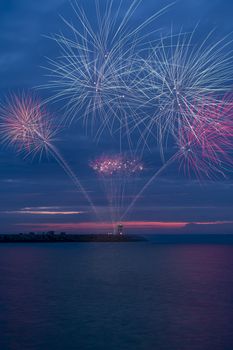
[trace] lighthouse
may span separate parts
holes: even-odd
[[[123,235],[123,225],[122,224],[118,224],[117,226],[117,230],[116,231],[117,235]]]

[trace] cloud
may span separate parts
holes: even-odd
[[[87,212],[81,211],[71,211],[51,210],[46,209],[42,210],[32,210],[28,208],[28,209],[15,210],[5,211],[0,212],[6,214],[10,214],[31,215],[61,215],[59,216],[66,215],[80,215],[85,213]]]

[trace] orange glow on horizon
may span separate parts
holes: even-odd
[[[66,223],[26,223],[16,224],[16,226],[21,227],[30,227],[31,230],[41,231],[52,230],[58,231],[61,230],[73,231],[75,230],[79,231],[83,230],[84,231],[91,230],[95,231],[102,230],[112,230],[115,225],[111,223],[107,222],[81,222],[77,223],[73,222]],[[190,224],[197,225],[197,226],[202,225],[214,225],[229,224],[233,224],[233,221],[226,221],[204,222],[178,222],[148,221],[127,221],[122,223],[126,229],[145,229],[150,230],[155,229],[159,229],[163,230],[168,229],[181,229],[185,227]]]
[[[81,230],[111,230],[115,224],[107,222],[86,222],[74,223],[45,223],[31,224],[27,223],[18,225],[19,226],[30,226],[30,228],[44,230],[52,230],[50,229],[59,230],[76,230],[74,229]],[[170,228],[172,229],[185,227],[188,224],[185,222],[171,222],[139,221],[128,221],[122,223],[125,228],[132,229],[163,229]]]

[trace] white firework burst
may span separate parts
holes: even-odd
[[[218,105],[223,95],[232,88],[233,67],[232,64],[232,43],[227,37],[215,42],[212,31],[201,44],[194,43],[194,39],[196,30],[194,32],[190,34],[171,35],[170,38],[162,39],[160,43],[153,48],[148,58],[139,60],[140,66],[144,65],[144,77],[137,82],[141,92],[141,99],[145,102],[140,106],[143,111],[141,120],[138,119],[136,127],[141,130],[141,142],[145,143],[150,135],[155,132],[162,148],[169,134],[176,138],[181,127],[191,129],[195,118],[206,118],[206,113],[201,114],[197,107],[204,101],[211,106]],[[212,117],[208,113],[208,118]]]
[[[95,0],[96,16],[96,23],[90,21],[85,11],[74,1],[73,8],[77,17],[77,26],[64,20],[71,32],[71,36],[57,35],[54,38],[60,47],[61,56],[55,60],[51,60],[48,68],[50,81],[45,87],[54,91],[54,95],[50,100],[62,101],[66,108],[66,116],[70,122],[79,119],[83,119],[88,129],[94,131],[98,138],[104,129],[108,128],[111,132],[127,127],[129,115],[137,117],[135,113],[140,103],[140,95],[136,86],[138,79],[139,72],[134,63],[136,55],[147,46],[150,36],[158,30],[146,31],[146,27],[166,11],[170,4],[157,12],[140,24],[133,27],[130,22],[142,0],[133,0],[127,9],[123,0],[118,1],[110,0],[103,2],[99,0]],[[97,125],[96,120],[100,121]]]

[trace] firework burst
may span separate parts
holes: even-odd
[[[57,133],[57,129],[52,125],[51,118],[45,107],[44,103],[42,103],[35,97],[24,94],[20,96],[13,96],[8,99],[6,105],[1,106],[0,113],[0,134],[3,144],[10,146],[15,146],[17,150],[25,152],[27,156],[32,154],[34,157],[38,152],[41,157],[44,152],[53,156],[56,161],[63,169],[73,182],[77,189],[81,191],[95,213],[97,214],[96,209],[91,200],[87,192],[76,175],[69,166],[53,143],[54,137]]]
[[[185,173],[189,176],[192,172],[199,177],[203,175],[210,178],[219,175],[225,176],[225,172],[231,168],[233,164],[232,158],[233,140],[233,104],[231,98],[227,97],[217,104],[211,104],[210,99],[207,99],[198,105],[196,107],[195,113],[196,115],[192,125],[188,128],[180,129],[179,136],[177,140],[179,151],[180,168],[183,168]]]
[[[129,175],[137,173],[143,171],[144,167],[142,162],[135,158],[130,159],[121,155],[115,155],[110,157],[108,156],[103,156],[91,162],[90,163],[91,168],[101,175],[111,176],[119,174],[124,175]]]
[[[140,174],[144,171],[144,165],[140,159],[136,158],[131,158],[125,155],[119,154],[108,156],[104,155],[90,162],[90,166],[97,174],[103,185],[107,198],[109,206],[110,214],[111,219],[113,226],[119,221],[127,205],[129,199],[131,199],[135,192],[135,183],[136,179],[140,178]]]
[[[0,109],[0,133],[4,144],[15,146],[18,151],[24,151],[28,154],[36,155],[38,152],[41,157],[44,152],[48,154],[50,146],[55,139],[58,130],[52,124],[45,106],[42,107],[40,101],[35,97],[22,94],[21,96],[13,95],[7,99],[6,104],[2,105]]]
[[[54,38],[60,47],[61,56],[54,61],[50,60],[48,69],[50,82],[45,87],[52,89],[55,93],[51,100],[62,100],[66,107],[66,115],[70,122],[81,118],[89,130],[93,131],[98,139],[105,128],[114,133],[116,129],[121,130],[123,125],[127,130],[129,114],[133,116],[140,101],[140,95],[136,87],[138,72],[138,67],[134,66],[135,58],[146,46],[152,33],[145,33],[145,28],[166,11],[170,5],[155,13],[137,26],[133,27],[129,23],[142,0],[133,0],[127,9],[122,0],[118,2],[111,0],[104,2],[95,0],[96,10],[96,23],[90,22],[84,10],[78,6],[77,1],[73,6],[80,26],[75,26],[64,20],[73,35],[69,39],[63,35],[58,35]]]
[[[195,105],[195,111],[191,111],[195,116],[192,123],[179,129],[179,133],[175,138],[178,150],[159,168],[140,190],[126,209],[120,219],[123,220],[147,188],[158,179],[159,176],[170,166],[176,162],[180,163],[178,168],[183,169],[185,175],[191,176],[192,173],[198,178],[206,177],[211,179],[220,177],[225,177],[226,172],[232,171],[233,162],[232,158],[233,142],[233,105],[232,96],[226,95],[218,103],[210,98],[203,99],[201,103]]]
[[[137,127],[141,128],[141,142],[144,143],[148,136],[152,134],[153,129],[162,148],[165,143],[169,134],[176,138],[180,129],[187,128],[192,132],[192,125],[196,123],[200,117],[205,118],[213,118],[210,114],[200,114],[198,109],[203,100],[211,106],[218,106],[221,96],[225,94],[232,86],[232,54],[231,43],[227,37],[213,43],[213,36],[211,32],[201,44],[197,46],[194,41],[195,31],[191,34],[181,34],[177,36],[171,35],[171,37],[166,39],[162,39],[158,45],[154,47],[148,58],[139,61],[140,66],[144,65],[145,69],[144,76],[138,83],[142,93],[142,99],[144,98],[142,119],[138,121]],[[147,109],[147,115],[144,113]],[[211,99],[207,100],[210,95]]]

